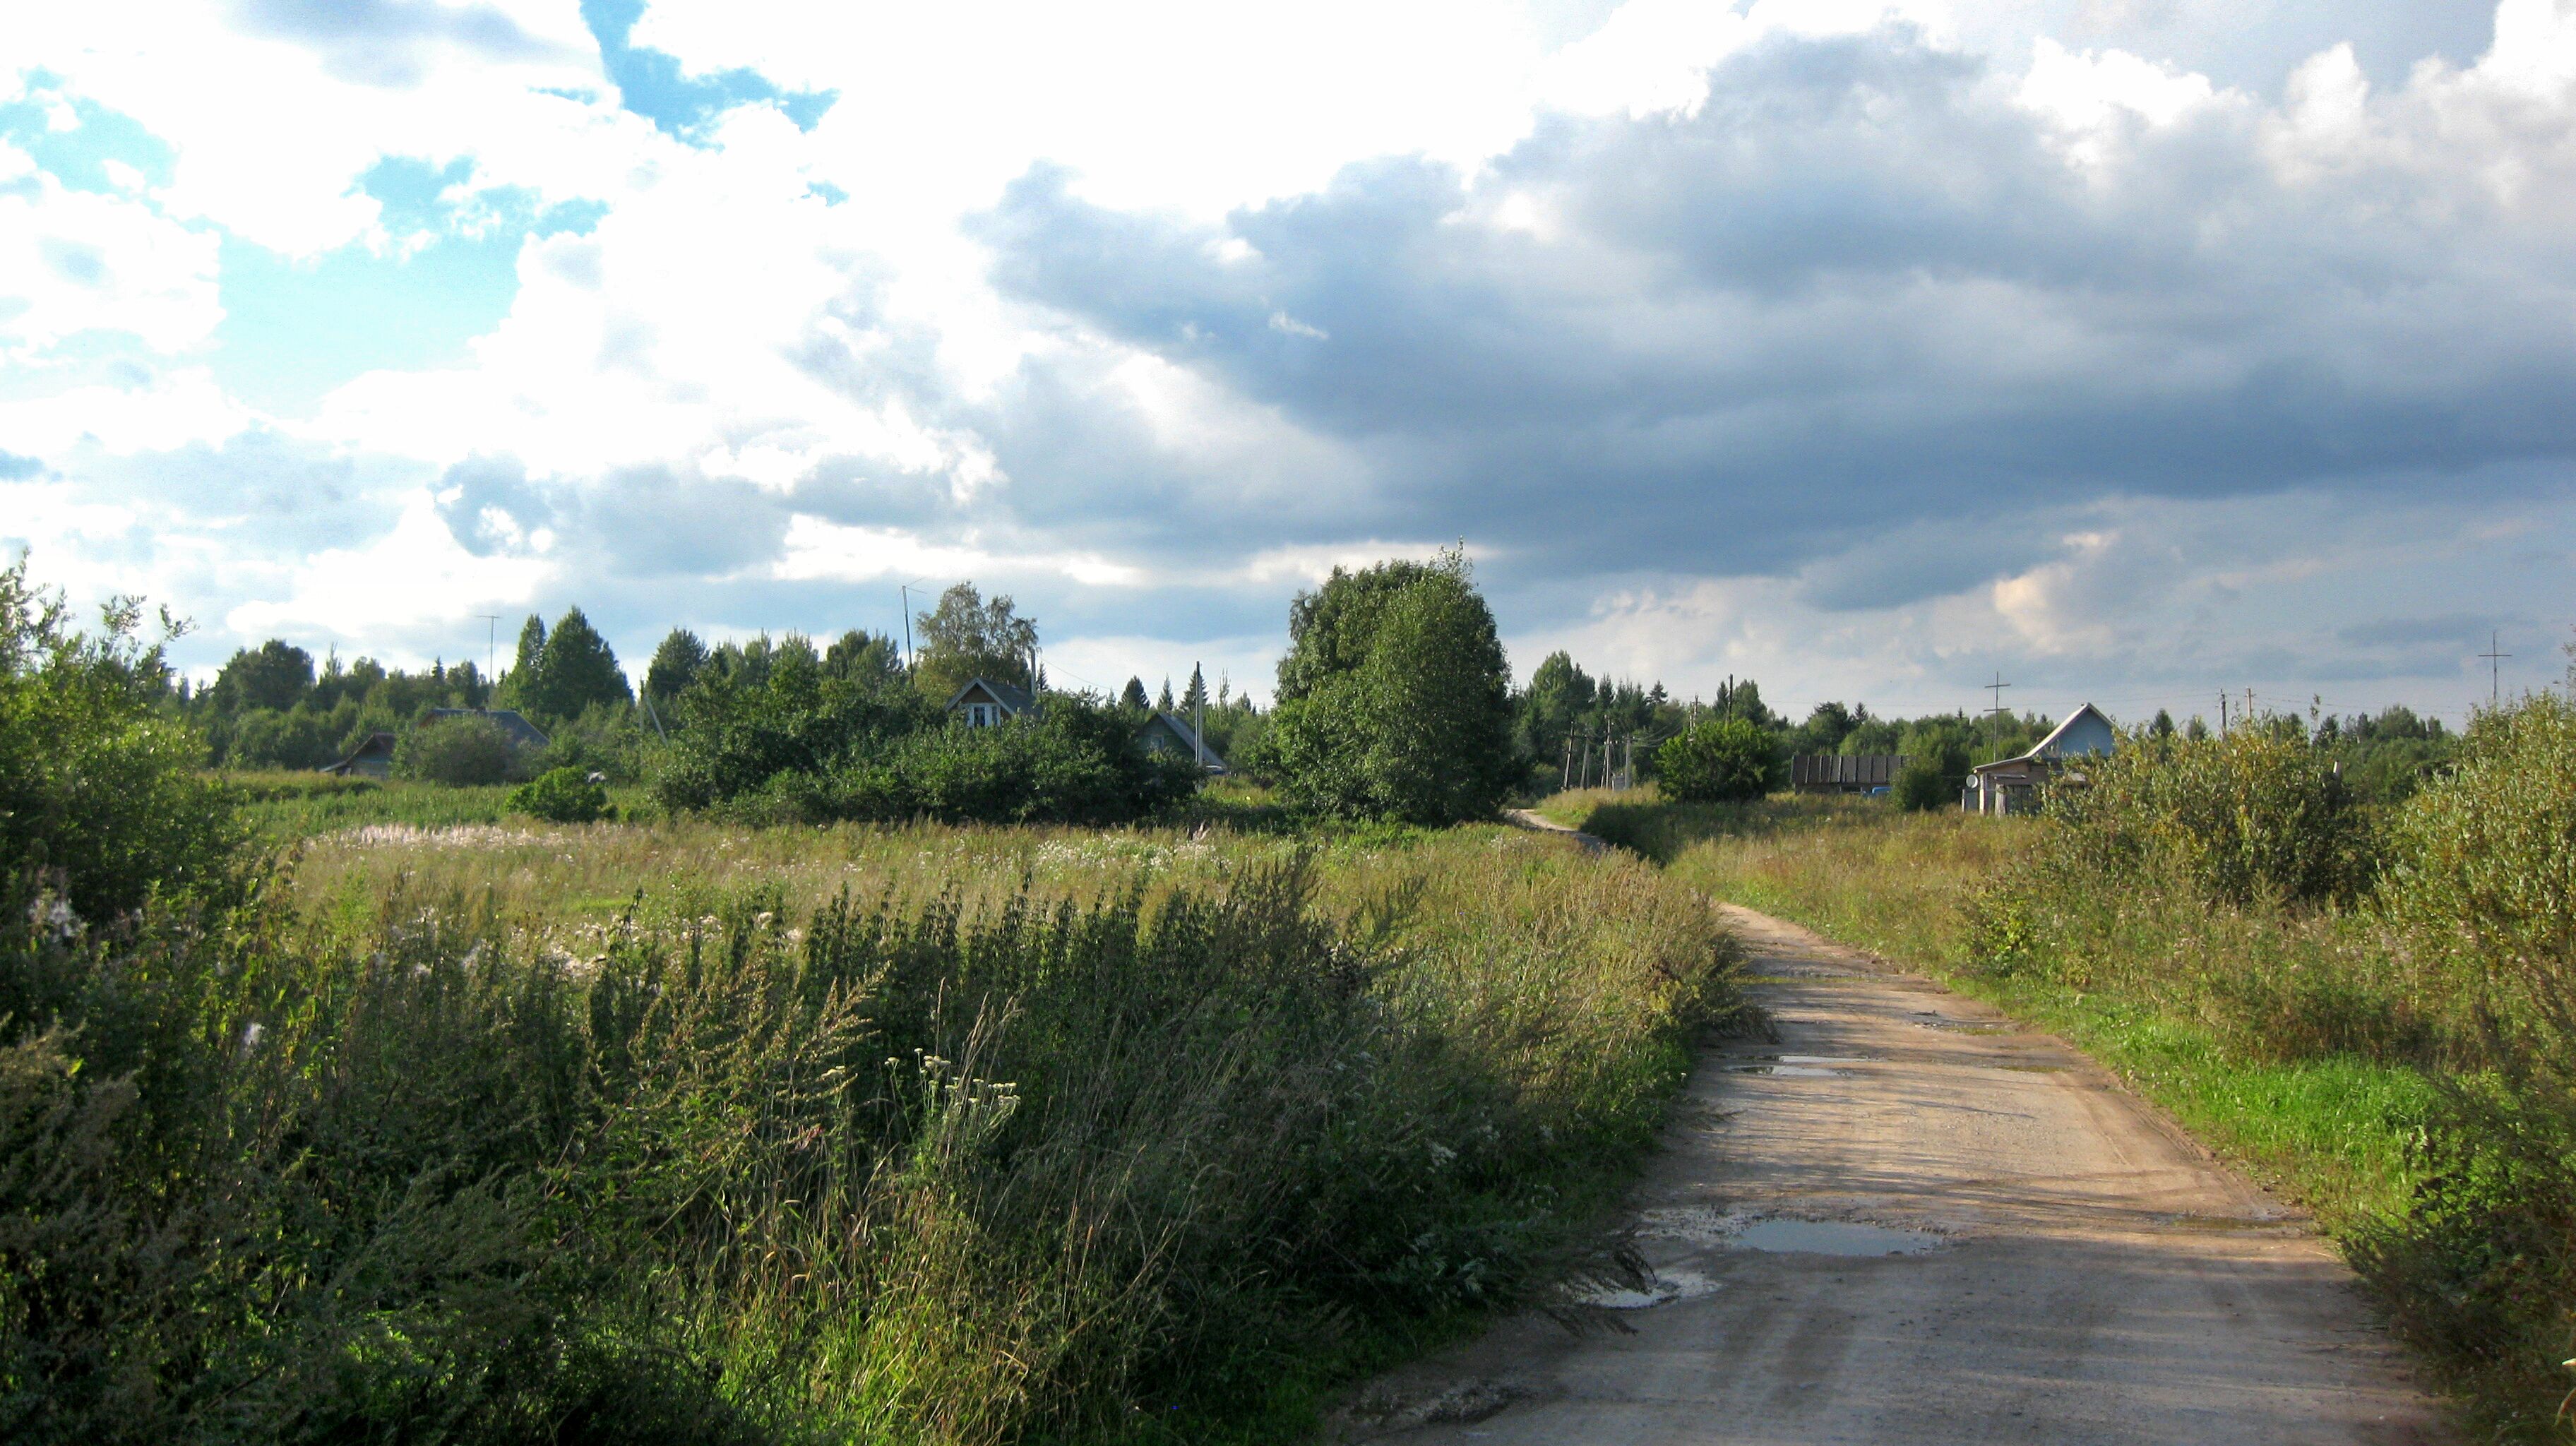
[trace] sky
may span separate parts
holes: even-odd
[[[482,656],[488,631],[579,604],[635,670],[674,624],[712,638],[901,628],[902,599],[968,579],[1039,620],[1054,683],[1103,688],[1190,671],[1266,694],[1291,595],[1339,566],[1466,546],[1521,676],[1551,649],[1691,695],[1749,676],[1786,712],[1832,697],[1898,713],[2007,705],[2214,714],[2220,689],[2270,708],[2465,710],[2562,677],[2576,587],[2576,1],[1884,0],[813,4],[781,0],[102,0],[0,8],[0,543],[80,600],[139,593],[195,620],[176,653],[199,676],[267,636],[404,665]]]

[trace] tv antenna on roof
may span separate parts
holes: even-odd
[[[497,666],[497,623],[500,619],[500,615],[487,615],[479,614],[474,616],[487,621],[487,673],[484,681],[488,688],[494,680],[492,675]]]
[[[2004,711],[2000,705],[2000,692],[2013,685],[2001,679],[1998,669],[1994,681],[1981,687],[1994,695],[1995,703],[1988,711],[1993,720],[1990,726],[1990,737],[1995,748],[2000,752],[2000,724]]]

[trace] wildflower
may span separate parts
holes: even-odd
[[[260,1043],[265,1033],[264,1025],[258,1022],[252,1022],[246,1026],[241,1039],[240,1051],[245,1056],[249,1055]]]

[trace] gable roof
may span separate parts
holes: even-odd
[[[1186,720],[1171,712],[1154,711],[1137,733],[1140,740],[1158,726],[1170,732],[1180,747],[1188,752],[1212,773],[1225,773],[1229,766],[1213,749],[1208,747],[1195,729]]]
[[[346,774],[355,765],[364,760],[379,758],[390,760],[396,750],[397,740],[393,733],[379,730],[371,732],[368,737],[345,757],[322,767],[319,771],[328,774]]]
[[[521,747],[541,749],[549,745],[551,739],[516,710],[499,709],[432,708],[423,715],[424,722],[454,717],[481,717],[499,726],[510,741]]]
[[[967,681],[944,705],[943,711],[953,711],[966,701],[970,693],[980,690],[1012,715],[1028,711],[1034,700],[1029,691],[1008,683],[991,680],[978,676]]]
[[[2067,735],[2081,723],[2089,719],[2099,724],[2116,738],[2116,727],[2107,715],[2087,701],[2073,711],[2025,754],[1976,766],[1974,771],[1981,772],[2015,764],[2024,764],[2047,758],[2064,756],[2067,751],[2065,744]],[[2089,754],[2095,750],[2085,749],[2084,753]]]

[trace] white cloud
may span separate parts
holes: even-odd
[[[189,230],[130,199],[67,189],[23,152],[0,142],[0,365],[33,363],[69,337],[93,330],[130,333],[155,350],[175,353],[205,338],[222,318],[216,283],[217,237]]]

